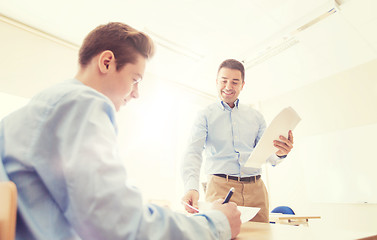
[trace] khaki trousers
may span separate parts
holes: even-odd
[[[259,222],[269,222],[269,206],[268,193],[264,183],[260,177],[256,182],[241,182],[212,175],[208,176],[208,182],[206,188],[206,201],[212,202],[220,198],[224,199],[232,186],[235,190],[230,201],[231,202],[235,202],[238,206],[257,207],[261,208],[258,214],[250,221]]]

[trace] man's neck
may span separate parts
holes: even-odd
[[[98,83],[98,76],[95,75],[91,69],[88,69],[92,66],[88,66],[85,68],[80,67],[80,68],[75,77],[76,79],[80,81],[87,86],[97,90],[98,92],[100,89],[100,87]]]
[[[226,103],[229,107],[233,109],[235,106],[235,104],[233,103]]]

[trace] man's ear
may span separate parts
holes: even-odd
[[[116,67],[115,61],[115,57],[112,51],[108,50],[106,50],[101,53],[98,60],[98,66],[101,73],[105,73],[109,72],[110,69]]]

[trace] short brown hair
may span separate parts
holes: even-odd
[[[148,59],[154,55],[154,46],[153,42],[149,36],[123,23],[117,22],[111,22],[105,25],[100,25],[89,33],[84,40],[79,52],[79,62],[82,67],[85,67],[95,56],[104,51],[108,50],[112,51],[115,57],[117,70],[121,69],[127,63],[136,63],[136,52]]]
[[[244,67],[242,63],[234,59],[228,59],[224,61],[223,61],[220,65],[218,69],[218,73],[219,72],[221,68],[227,68],[231,69],[238,70],[241,72],[242,80],[244,81],[245,72]]]

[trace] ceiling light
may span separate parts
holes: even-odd
[[[299,33],[319,22],[338,11],[342,0],[335,0],[334,5],[331,9],[322,14],[308,22],[299,27],[290,33],[286,36],[276,40],[270,44],[257,54],[255,54],[251,57],[246,57],[243,61],[246,69],[251,68],[267,60],[272,57],[277,55],[289,48],[293,46],[299,42],[296,37]]]
[[[293,37],[287,39],[285,39],[280,43],[276,45],[270,46],[265,49],[256,57],[248,60],[244,60],[245,69],[248,69],[257,65],[276,55],[277,55],[287,49],[298,43],[299,41]]]

